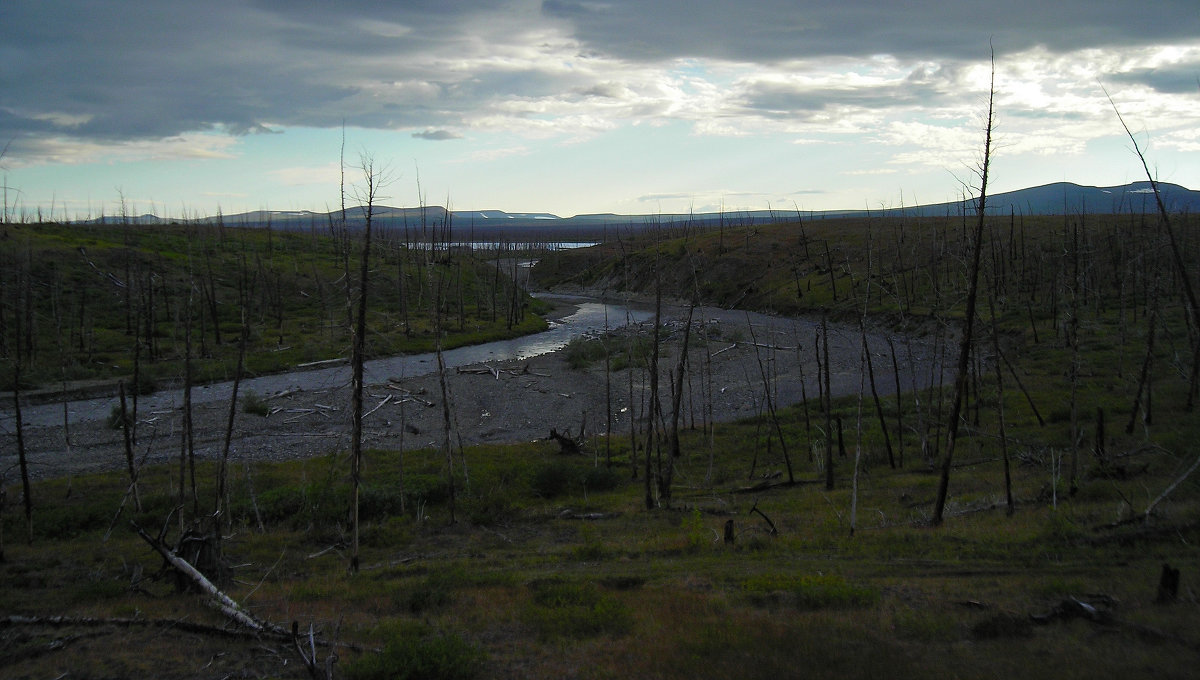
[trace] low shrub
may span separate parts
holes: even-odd
[[[267,400],[253,391],[248,391],[241,397],[242,409],[244,413],[265,417],[269,415],[269,405]]]
[[[565,637],[578,638],[594,637],[602,634],[621,635],[630,632],[634,620],[627,606],[616,598],[601,592],[594,584],[580,584],[551,582],[537,584],[530,603],[523,612],[523,620],[545,638]]]
[[[795,576],[787,575],[765,574],[747,579],[744,583],[744,587],[754,601],[761,603],[776,601],[789,601],[798,608],[806,610],[852,608],[871,606],[879,602],[881,595],[876,588],[848,583],[841,575],[821,574]]]
[[[398,631],[387,643],[381,653],[367,654],[346,665],[346,676],[352,680],[467,680],[477,677],[485,667],[486,656],[483,651],[455,634],[436,634],[432,636],[418,636],[409,631]]]
[[[531,487],[536,496],[549,499],[567,493],[574,476],[574,466],[564,462],[555,461],[538,466],[533,472]]]
[[[106,421],[107,426],[111,429],[117,430],[127,425],[132,426],[132,420],[131,415],[127,408],[124,412],[119,404],[114,404],[111,409]]]

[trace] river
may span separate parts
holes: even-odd
[[[443,362],[450,369],[493,361],[522,360],[560,350],[576,337],[651,319],[654,312],[638,306],[604,302],[586,296],[544,295],[548,299],[569,303],[577,307],[573,313],[552,321],[548,330],[530,335],[451,349],[443,352]],[[265,396],[289,390],[318,391],[346,386],[351,381],[351,368],[347,362],[329,366],[242,379],[239,387],[240,393],[253,392]],[[385,383],[389,378],[412,378],[436,372],[436,353],[429,352],[371,360],[364,363],[364,383],[369,384]],[[114,395],[66,402],[70,425],[107,418],[115,402]],[[23,425],[30,427],[45,427],[63,424],[63,403],[49,403],[22,407]],[[161,390],[139,398],[138,410],[143,414],[175,410],[183,406],[182,388]],[[232,393],[233,381],[228,381],[193,387],[192,400],[194,405],[228,401]],[[15,416],[9,403],[0,412],[0,430],[7,433],[15,431]]]

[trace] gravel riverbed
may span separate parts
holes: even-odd
[[[718,423],[758,414],[765,406],[763,372],[767,374],[776,407],[817,399],[816,333],[820,322],[711,308],[696,308],[688,369],[685,374],[682,424],[702,423],[710,413]],[[552,429],[577,436],[583,427],[589,436],[606,432],[606,381],[602,361],[584,369],[570,368],[563,349],[523,359],[479,362],[446,370],[454,438],[465,445],[546,439]],[[266,417],[237,410],[230,448],[230,463],[310,457],[350,448],[351,394],[348,379],[309,389],[290,387],[284,378],[278,390],[263,394],[270,411]],[[35,480],[126,467],[123,434],[105,424],[108,411],[92,407],[84,419],[72,418],[68,429],[62,426],[62,405],[40,405],[41,416],[22,428],[30,473]],[[413,450],[438,446],[444,435],[441,385],[435,370],[417,375],[378,376],[364,391],[364,447]],[[895,347],[901,389],[906,391],[934,379],[932,345],[918,340],[868,332],[877,389],[881,395],[895,392],[897,381],[890,347]],[[148,464],[179,460],[182,411],[174,397],[165,404],[139,409],[135,458]],[[857,328],[830,325],[831,390],[835,396],[871,390],[862,373],[861,337]],[[193,406],[196,456],[201,459],[220,459],[230,407],[227,400],[207,400]],[[613,436],[627,436],[630,416],[640,412],[644,398],[644,370],[633,370],[633,401],[631,405],[629,368],[610,376]],[[673,306],[665,309],[665,349],[660,362],[660,392],[664,408],[670,409],[668,372],[675,368],[688,310]],[[17,477],[16,423],[10,403],[0,413],[0,471],[9,482]],[[614,332],[621,335],[652,333],[652,322],[638,322]],[[560,298],[553,319],[568,316],[577,303]]]

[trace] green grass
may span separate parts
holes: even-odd
[[[1147,299],[1134,289],[1149,281],[1121,264],[1139,245],[1112,237],[1133,229],[1120,221],[1096,225],[1092,245],[1110,243],[1118,252],[1098,251],[1092,297],[1081,302],[1078,364],[1064,334],[1065,302],[1054,312],[1042,284],[1064,270],[1052,248],[1063,244],[1047,221],[1027,224],[1027,240],[997,237],[1024,259],[1005,260],[1013,295],[1001,307],[1001,333],[1029,401],[1006,372],[1004,393],[997,394],[991,365],[971,384],[950,480],[946,523],[930,527],[950,389],[902,395],[903,426],[895,426],[896,397],[884,398],[894,452],[903,466],[891,467],[868,396],[858,441],[856,396],[833,402],[843,420],[850,456],[834,458],[835,488],[824,489],[824,433],[806,427],[801,406],[779,410],[798,483],[749,489],[755,478],[784,471],[780,447],[766,448],[764,418],[684,432],[670,506],[645,510],[643,479],[631,479],[629,441],[612,441],[614,467],[588,455],[564,458],[552,441],[466,448],[449,475],[439,451],[369,451],[361,507],[361,572],[348,573],[349,462],[344,452],[230,472],[231,502],[223,509],[226,563],[235,566],[224,588],[259,617],[357,646],[341,649],[338,669],[353,678],[424,668],[428,677],[806,678],[1191,677],[1200,647],[1200,600],[1191,584],[1200,544],[1200,475],[1181,480],[1200,452],[1200,418],[1187,411],[1188,328],[1177,291],[1162,298],[1152,384],[1153,418],[1143,423],[1145,405],[1134,411],[1137,380],[1146,347]],[[140,480],[141,512],[129,505],[113,522],[129,482],[119,472],[37,482],[32,545],[18,500],[21,488],[9,482],[2,521],[6,561],[0,565],[0,610],[23,614],[226,622],[194,595],[152,578],[162,561],[130,530],[130,518],[176,541],[180,516],[171,514],[180,502],[174,465],[145,469]],[[263,659],[255,672],[306,678],[290,644],[193,636],[184,642],[155,630],[1,629],[0,662],[16,677],[56,677],[59,668],[93,667],[108,675],[168,676],[181,663],[238,672],[226,658]],[[879,324],[934,334],[954,320],[961,285],[945,277],[954,257],[930,258],[935,246],[958,246],[953,222],[905,224],[903,246],[891,245],[872,276],[925,294],[932,319],[914,319],[918,304],[899,309],[903,296],[873,298]],[[847,224],[806,224],[810,250],[822,256],[802,264],[801,297],[795,296],[794,272],[773,259],[745,299],[850,314],[865,291],[861,232],[833,240]],[[799,252],[803,248],[796,226],[690,237],[710,257]],[[1068,599],[1113,602],[1112,621],[1056,620],[1032,624]],[[199,467],[200,518],[182,500],[183,525],[202,518],[214,510],[215,467]],[[1154,603],[1163,563],[1183,568],[1183,587],[1174,603]],[[679,240],[653,245],[628,263],[632,281],[655,256],[686,259]],[[1003,404],[1015,513],[1007,514],[997,405]],[[566,272],[569,257],[612,276],[615,264],[594,253],[546,259]],[[834,268],[838,302],[825,282],[823,238],[850,270]],[[1026,284],[1039,293],[1033,326],[1018,292]],[[582,371],[599,363],[598,341],[582,341]],[[874,224],[874,240],[899,242],[900,225]],[[1098,408],[1105,412],[1105,457],[1094,454]],[[79,640],[45,652],[51,640],[104,634],[103,645]],[[712,277],[728,300],[747,292],[743,285]],[[1106,272],[1128,271],[1124,292]],[[850,484],[860,449],[857,495]],[[736,541],[722,541],[727,521]]]
[[[236,369],[239,335],[244,319],[249,331],[244,370],[247,375],[277,373],[303,363],[348,357],[351,343],[346,273],[340,244],[322,231],[306,233],[194,225],[155,226],[23,224],[7,226],[12,247],[0,252],[0,391],[13,388],[18,332],[22,337],[22,389],[51,390],[68,382],[131,380],[134,346],[140,346],[141,377],[138,389],[145,394],[164,381],[181,381],[190,319],[194,379],[199,382],[231,379]],[[544,330],[544,304],[519,291],[514,298],[509,281],[496,277],[493,264],[462,251],[434,260],[394,239],[380,238],[374,245],[368,299],[366,352],[373,357],[434,350],[439,316],[444,349]],[[362,247],[352,239],[352,251]],[[19,311],[25,327],[16,323]]]

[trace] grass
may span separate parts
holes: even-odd
[[[1006,376],[1006,390],[998,395],[987,363],[967,398],[944,526],[930,528],[948,389],[902,395],[904,426],[888,428],[904,466],[890,467],[871,403],[864,405],[861,440],[857,439],[858,398],[836,399],[831,408],[844,421],[848,456],[834,458],[835,489],[824,489],[824,432],[806,428],[801,406],[779,411],[798,483],[749,487],[784,467],[778,445],[767,451],[762,419],[716,425],[715,432],[684,431],[671,506],[645,510],[642,479],[631,479],[628,441],[614,440],[614,467],[606,468],[590,455],[565,457],[548,441],[466,448],[449,476],[439,451],[368,451],[362,499],[362,571],[348,574],[349,463],[345,453],[232,469],[223,546],[233,572],[224,589],[259,617],[340,641],[338,672],[366,679],[418,668],[427,677],[469,677],[840,678],[995,678],[1190,677],[1200,657],[1200,598],[1193,583],[1200,539],[1200,475],[1188,477],[1156,503],[1199,456],[1200,420],[1186,410],[1188,332],[1177,296],[1162,299],[1151,422],[1132,402],[1145,349],[1146,297],[1105,287],[1075,313],[1085,319],[1076,354],[1046,297],[1032,327],[1016,296],[1002,313],[1004,341],[1030,399]],[[7,488],[0,610],[13,614],[225,623],[223,617],[158,575],[161,561],[128,527],[129,518],[156,531],[178,503],[177,466],[144,469],[140,514],[127,505],[119,521],[113,519],[128,484],[119,472],[36,483],[33,542],[27,544],[17,485]],[[190,677],[197,667],[222,675],[306,677],[290,644],[194,634],[184,640],[156,628],[0,626],[0,664],[15,677],[55,677],[66,669],[89,668],[94,674]],[[852,267],[835,278],[839,298],[818,291],[830,273],[815,259],[801,286],[804,306],[827,297],[833,312],[851,314],[850,292],[865,292],[853,245],[867,242],[863,235],[830,244]],[[782,229],[703,245],[714,256],[772,251],[772,237],[801,250],[795,233]],[[1007,515],[997,405],[1003,403],[1016,513]],[[1051,615],[1072,598],[1113,609],[1105,622]],[[1183,585],[1175,602],[1154,602],[1162,564],[1183,568]],[[906,328],[936,333],[954,320],[952,304],[919,323],[904,309]],[[940,233],[953,243],[952,224],[906,225],[905,244]],[[213,511],[215,468],[200,466],[201,514]],[[900,267],[875,275],[932,295],[932,276],[901,281]],[[1097,408],[1106,414],[1105,457],[1094,454]],[[811,251],[827,237],[826,225],[805,225]],[[894,299],[878,318],[886,326],[902,316]],[[1032,269],[1049,263],[1029,255],[1005,266]],[[607,260],[592,253],[592,272],[614,272]],[[855,447],[861,450],[857,495],[852,487]],[[589,343],[583,370],[604,359]],[[762,275],[757,295],[770,297],[770,275]],[[893,419],[898,398],[887,397],[881,407]],[[678,243],[666,243],[658,255],[679,255]],[[166,524],[169,541],[179,537],[177,520]],[[942,301],[953,299],[950,282],[940,283]],[[882,224],[875,234],[898,233],[896,224]],[[721,540],[731,520],[736,541]],[[1097,287],[1120,283],[1097,276]],[[1047,420],[1039,425],[1029,400]]]
[[[182,381],[190,315],[193,372],[197,383],[232,379],[237,364],[238,338],[244,320],[248,327],[246,375],[276,373],[306,363],[349,356],[348,286],[341,242],[319,228],[308,233],[202,225],[47,224],[9,224],[6,230],[13,246],[0,253],[0,391],[13,389],[16,348],[22,348],[22,389],[50,391],[90,387],[132,377],[134,347],[138,345],[141,364],[138,391],[148,393],[163,381]],[[390,225],[375,242],[369,291],[367,353],[373,357],[434,350],[439,300],[443,349],[543,331],[545,305],[520,291],[514,297],[509,280],[496,276],[493,264],[464,251],[432,259],[421,248],[410,249]],[[349,246],[354,253],[362,246],[352,237]]]

